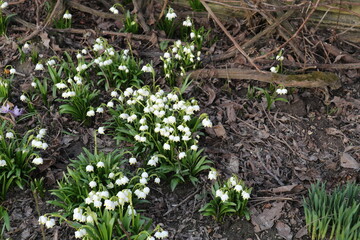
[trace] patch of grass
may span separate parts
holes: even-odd
[[[319,239],[353,240],[360,239],[360,187],[358,184],[348,183],[344,186],[336,188],[332,193],[327,193],[325,187],[325,183],[318,183],[312,185],[309,191],[309,197],[304,200],[304,208],[307,227],[310,236],[312,240]]]

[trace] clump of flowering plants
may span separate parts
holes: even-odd
[[[94,59],[93,62],[96,66],[95,70],[98,76],[101,76],[101,78],[98,82],[98,84],[105,83],[105,89],[107,90],[111,87],[121,88],[125,88],[129,86],[139,86],[143,81],[139,78],[142,73],[140,67],[141,61],[140,61],[133,57],[131,52],[127,49],[123,50],[119,52],[114,50],[114,48],[109,45],[106,40],[102,38],[98,38],[93,46]]]
[[[12,125],[6,121],[3,121],[0,126],[0,199],[4,199],[9,188],[15,184],[21,188],[27,183],[30,177],[30,173],[35,169],[34,166],[42,164],[43,160],[39,154],[39,150],[45,150],[48,146],[47,142],[42,141],[46,133],[46,129],[40,129],[36,135],[34,130],[28,130],[23,136],[19,136],[13,129]]]
[[[221,222],[225,218],[223,217],[232,215],[245,216],[249,221],[250,217],[250,214],[247,208],[247,202],[250,197],[251,189],[246,187],[243,181],[240,180],[234,175],[222,184],[218,181],[215,181],[211,188],[212,200],[199,210],[205,216],[213,216],[215,220]],[[209,173],[209,179],[214,181],[217,177],[217,173],[215,169],[212,169]]]
[[[160,58],[163,62],[163,69],[165,78],[171,87],[175,85],[177,76],[185,76],[186,71],[196,69],[200,64],[200,58],[201,52],[196,50],[196,48],[193,42],[184,44],[178,39],[173,46],[169,47],[168,51],[164,53],[164,55]]]
[[[123,92],[112,102],[118,102],[114,108],[108,108],[113,117],[112,125],[115,129],[115,139],[127,142],[133,144],[133,154],[143,160],[143,165],[148,169],[164,176],[171,173],[171,188],[174,189],[179,182],[184,182],[187,177],[194,185],[197,181],[197,175],[204,170],[208,169],[211,162],[201,155],[202,150],[199,150],[198,147],[197,133],[203,126],[208,127],[212,126],[211,122],[206,114],[202,114],[198,117],[194,116],[200,109],[195,99],[188,101],[182,100],[178,91],[167,93],[158,88],[157,91],[151,91],[150,87],[146,86],[138,89],[128,88]]]
[[[116,151],[106,154],[96,152],[93,154],[84,148],[84,153],[79,156],[77,160],[72,161],[68,168],[67,173],[59,183],[59,188],[51,192],[58,198],[49,202],[62,208],[62,214],[56,213],[51,213],[40,216],[39,223],[51,228],[55,222],[55,217],[59,217],[61,221],[65,221],[71,226],[76,229],[74,238],[98,240],[105,240],[120,239],[127,237],[133,239],[150,239],[152,235],[162,231],[158,226],[154,231],[150,229],[152,221],[139,213],[140,211],[135,209],[137,204],[146,202],[147,195],[150,193],[150,188],[146,185],[153,179],[157,179],[156,175],[150,175],[143,169],[139,169],[135,172],[126,171],[127,160],[124,156],[125,152]]]

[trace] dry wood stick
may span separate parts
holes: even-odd
[[[135,13],[137,14],[137,17],[140,25],[146,34],[147,33],[150,31],[150,27],[146,24],[144,17],[141,11],[141,9],[137,0],[133,0],[134,12]]]
[[[249,62],[258,72],[262,72],[261,71],[259,68],[253,61],[245,52],[227,30],[225,27],[216,16],[211,9],[205,2],[205,0],[200,0],[200,1],[206,9],[207,11],[219,26],[227,36],[233,43],[236,47],[237,49]]]

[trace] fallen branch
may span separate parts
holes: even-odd
[[[240,80],[244,79],[248,79],[271,83],[279,84],[288,87],[314,88],[319,87],[324,87],[328,86],[332,89],[337,89],[341,87],[341,83],[339,77],[333,73],[316,71],[307,74],[293,75],[287,75],[279,74],[268,72],[260,72],[253,70],[246,70],[238,68],[230,68],[228,69],[203,69],[190,72],[187,74],[191,74],[191,77],[195,79],[202,78],[217,78],[236,79]]]

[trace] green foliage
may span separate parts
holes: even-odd
[[[30,176],[29,175],[34,169],[30,163],[31,159],[37,158],[38,156],[37,152],[32,144],[34,140],[40,142],[40,136],[33,136],[33,130],[28,131],[22,136],[18,136],[7,121],[2,121],[0,128],[0,159],[1,163],[0,168],[0,199],[4,199],[9,188],[15,184],[22,189],[28,181]]]
[[[251,189],[245,187],[244,183],[238,180],[235,175],[230,178],[222,185],[217,181],[212,185],[211,192],[213,199],[199,210],[205,216],[213,216],[216,221],[222,222],[226,216],[236,215],[240,216],[245,216],[248,221],[251,217],[247,208],[247,203],[250,196]]]
[[[139,28],[139,24],[136,21],[136,15],[131,15],[130,11],[126,11],[124,25],[124,32],[133,33],[135,34],[138,33]]]
[[[2,14],[2,10],[0,7],[0,36],[2,36],[6,34],[8,24],[9,24],[11,18],[17,14],[13,14],[7,15],[3,13]],[[4,2],[0,1],[0,5]]]
[[[8,97],[9,93],[10,81],[7,79],[0,76],[0,104],[4,102],[5,102],[5,101]]]
[[[360,239],[360,185],[347,182],[346,186],[338,187],[331,193],[327,193],[325,187],[325,183],[318,182],[317,184],[312,184],[309,190],[309,194],[308,198],[304,199],[304,208],[306,223],[310,237],[314,240],[328,239],[345,240],[353,240]]]
[[[200,12],[207,10],[205,8],[199,0],[188,0],[188,1],[190,5],[193,10],[193,11]]]
[[[0,239],[3,239],[3,236],[5,232],[5,230],[8,231],[10,231],[10,219],[8,213],[4,207],[0,206],[0,226],[2,226],[0,230]]]

